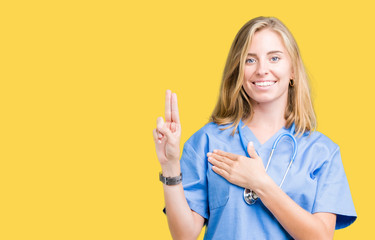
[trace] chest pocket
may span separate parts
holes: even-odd
[[[224,206],[227,202],[229,198],[229,193],[230,183],[225,179],[216,173],[211,169],[212,165],[210,163],[209,165],[209,169],[207,173],[208,187],[208,195],[209,209],[211,210]]]

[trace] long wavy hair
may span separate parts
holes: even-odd
[[[252,120],[253,112],[253,108],[249,97],[243,87],[245,62],[248,48],[255,33],[264,29],[270,29],[280,34],[284,44],[291,58],[293,72],[294,74],[294,86],[289,86],[288,93],[288,99],[285,113],[286,127],[289,128],[294,121],[295,125],[296,135],[315,130],[316,126],[316,119],[310,94],[309,79],[302,60],[298,46],[292,34],[287,28],[279,19],[272,17],[258,17],[249,21],[240,29],[235,38],[230,49],[227,59],[223,74],[219,98],[215,108],[209,120],[220,125],[231,124],[223,129],[234,127],[232,135],[234,135],[240,121],[247,119],[247,123]]]

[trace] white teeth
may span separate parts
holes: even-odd
[[[263,82],[255,82],[255,85],[258,86],[262,86],[262,87],[274,85],[276,82],[272,81],[265,81]]]

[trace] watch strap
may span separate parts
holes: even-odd
[[[181,175],[174,177],[164,177],[161,171],[159,174],[159,180],[163,183],[167,185],[176,185],[182,182],[182,173],[179,174]]]

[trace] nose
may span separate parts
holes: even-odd
[[[269,73],[269,69],[268,64],[267,62],[263,60],[259,60],[258,63],[257,67],[257,71],[256,72],[258,76],[263,76],[268,74]]]

